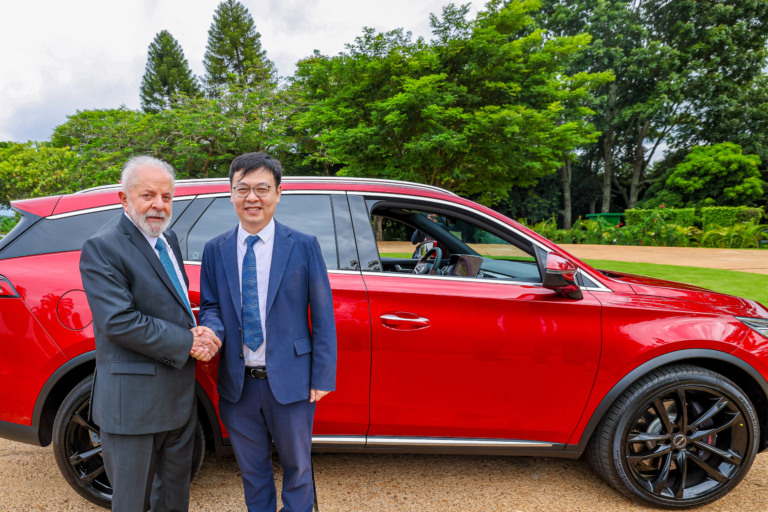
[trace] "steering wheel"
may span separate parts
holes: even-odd
[[[417,262],[413,270],[413,274],[435,274],[438,268],[442,257],[442,250],[438,247],[434,246],[421,256]],[[434,262],[430,264],[427,260],[434,254]]]

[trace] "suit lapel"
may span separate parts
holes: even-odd
[[[290,236],[288,230],[281,224],[275,221],[275,229],[272,260],[271,265],[268,292],[266,315],[268,317],[287,265],[288,260],[295,241]]]
[[[219,242],[220,260],[225,272],[227,284],[234,309],[237,315],[238,321],[242,322],[241,305],[241,297],[239,267],[237,252],[237,237],[238,227],[236,226],[233,230],[227,233]]]
[[[186,310],[187,306],[182,300],[164,268],[157,254],[137,227],[124,215],[120,218],[120,225],[124,233],[128,236],[129,240],[143,255],[147,260],[157,275],[180,305]],[[176,254],[176,249],[173,253]]]

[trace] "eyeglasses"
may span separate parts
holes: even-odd
[[[273,185],[259,185],[252,187],[247,186],[243,185],[239,185],[233,188],[234,193],[237,197],[244,198],[249,196],[251,189],[257,197],[266,197],[269,193]]]

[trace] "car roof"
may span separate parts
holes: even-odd
[[[456,200],[459,196],[452,192],[434,186],[402,181],[370,178],[299,176],[283,176],[281,183],[283,190],[333,190],[390,193],[406,193],[418,196]],[[121,184],[113,184],[86,189],[72,194],[12,201],[11,204],[14,208],[43,217],[68,213],[81,210],[112,206],[119,202],[117,194],[121,189]],[[184,179],[176,181],[174,196],[178,198],[203,194],[229,192],[229,178],[211,178],[209,179]]]

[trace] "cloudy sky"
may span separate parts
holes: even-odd
[[[140,106],[139,88],[146,63],[148,46],[159,31],[168,30],[181,45],[193,72],[201,77],[208,29],[220,0],[134,0],[122,1],[100,0],[2,0],[0,7],[0,46],[3,50],[0,60],[0,141],[48,140],[55,128],[78,110],[126,107],[137,110]],[[276,64],[280,76],[292,76],[297,61],[317,50],[326,55],[337,55],[369,26],[381,32],[401,27],[417,36],[430,37],[429,13],[439,14],[451,0],[240,0],[249,10],[261,35],[262,47]]]

